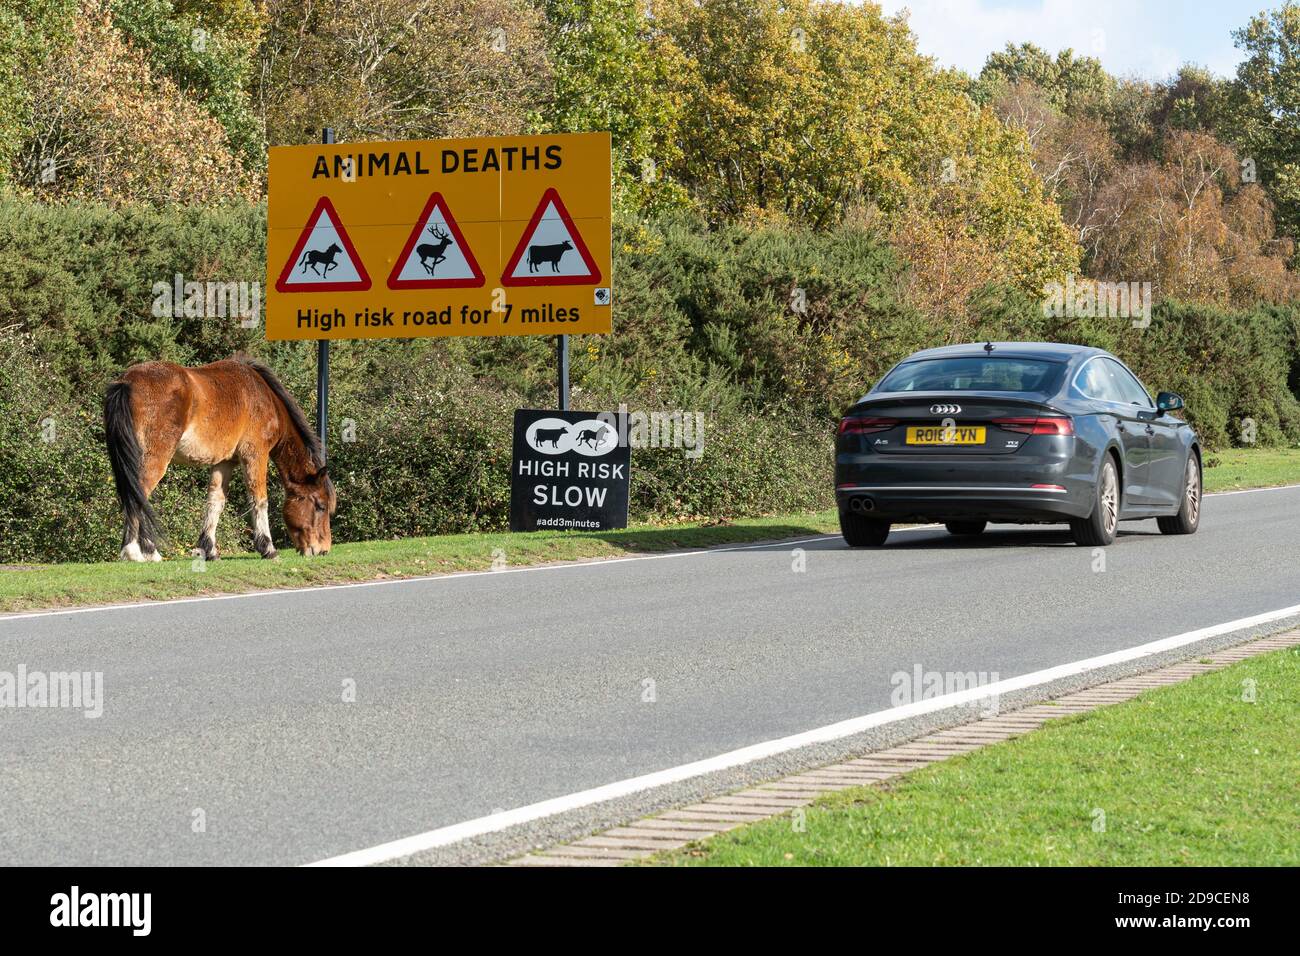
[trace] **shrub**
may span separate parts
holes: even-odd
[[[823,233],[778,226],[709,229],[689,218],[618,221],[615,228],[615,335],[572,338],[573,404],[579,409],[698,410],[706,415],[704,456],[690,459],[677,449],[633,449],[632,520],[722,519],[830,505],[831,437],[836,416],[893,364],[914,350],[967,337],[1058,340],[1106,347],[1125,359],[1152,388],[1179,391],[1188,399],[1188,416],[1212,448],[1240,440],[1242,418],[1254,419],[1260,444],[1300,441],[1300,407],[1292,390],[1300,376],[1297,311],[1278,306],[1234,313],[1168,302],[1157,305],[1148,329],[1134,329],[1130,320],[1047,318],[1039,302],[1021,292],[991,285],[977,292],[961,327],[948,325],[899,304],[906,268],[868,226],[849,223]],[[0,206],[0,437],[0,562],[108,559],[117,555],[120,527],[102,435],[101,402],[105,386],[129,364],[154,358],[199,365],[244,350],[267,361],[309,412],[314,404],[315,349],[305,342],[265,342],[261,328],[244,328],[237,319],[178,318],[152,314],[153,286],[180,272],[188,281],[262,281],[266,216],[259,205],[167,210],[35,205],[9,199]],[[330,463],[341,493],[334,528],[337,541],[505,528],[512,409],[554,404],[554,338],[342,341],[332,349]],[[173,553],[182,553],[198,539],[207,472],[176,466],[154,494]],[[227,550],[249,546],[247,497],[237,476],[217,544]],[[279,485],[272,481],[272,511],[278,515]]]

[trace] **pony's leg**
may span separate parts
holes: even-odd
[[[147,451],[144,456],[144,460],[141,471],[141,485],[146,499],[150,496],[165,474],[170,462],[170,453],[166,457]],[[164,560],[158,550],[140,551],[140,546],[136,542],[136,550],[142,553],[140,557],[132,560],[160,562]]]
[[[119,559],[137,562],[151,561],[158,562],[163,561],[160,553],[155,549],[144,551],[139,540],[139,521],[127,517],[124,521],[123,544]],[[146,498],[150,496],[165,473],[168,466],[168,459],[160,455],[145,451],[141,468],[141,487]]]
[[[212,467],[203,527],[196,551],[206,560],[218,560],[219,555],[215,542],[218,523],[227,499],[227,490],[233,469],[232,462],[224,462]]]
[[[267,493],[267,472],[268,458],[265,454],[251,456],[243,459],[243,465],[252,500],[254,541],[255,548],[263,558],[274,559],[277,555],[270,532]]]

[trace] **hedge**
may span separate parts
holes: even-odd
[[[633,449],[632,519],[648,521],[734,517],[824,507],[830,503],[830,456],[835,417],[891,365],[915,349],[964,339],[1051,339],[1101,345],[1121,355],[1153,389],[1179,390],[1188,398],[1188,415],[1212,447],[1240,439],[1242,419],[1254,419],[1258,442],[1269,444],[1299,441],[1297,311],[1274,307],[1240,314],[1162,302],[1145,330],[1123,320],[1045,318],[1038,303],[995,287],[982,290],[963,319],[942,321],[916,313],[898,299],[905,264],[870,230],[851,226],[818,233],[783,227],[710,229],[690,219],[615,223],[615,335],[572,338],[574,405],[588,409],[697,410],[706,415],[705,453],[692,459],[677,449]],[[314,349],[308,343],[269,343],[235,318],[179,318],[153,315],[153,287],[179,273],[188,281],[264,282],[265,211],[256,206],[162,210],[40,205],[2,199],[0,210],[0,482],[0,563],[109,559],[118,552],[119,522],[103,443],[100,405],[106,384],[133,362],[158,359],[198,365],[244,351],[267,360],[310,413],[314,391]],[[504,528],[507,524],[510,417],[515,407],[548,407],[553,401],[553,339],[521,338],[338,342],[333,350],[330,456],[341,494],[334,538],[341,541]],[[154,495],[174,553],[183,553],[197,539],[207,473],[175,467]],[[226,550],[249,546],[245,498],[238,478],[218,541]]]

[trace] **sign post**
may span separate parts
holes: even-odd
[[[567,335],[560,335],[557,339],[558,406],[560,410],[568,411],[570,407],[569,402],[570,398],[569,389],[569,344]]]
[[[330,339],[322,338],[318,342],[317,383],[317,425],[323,460],[327,460],[328,400],[330,351]],[[335,136],[333,128],[323,128],[322,133],[322,143],[328,145],[334,144]]]

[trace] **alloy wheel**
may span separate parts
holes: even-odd
[[[1186,487],[1186,511],[1188,520],[1194,525],[1198,522],[1201,495],[1200,480],[1200,474],[1195,455],[1189,457],[1187,468]]]
[[[1117,526],[1118,512],[1118,494],[1116,474],[1113,465],[1108,465],[1103,471],[1101,493],[1100,497],[1103,510],[1103,524],[1108,537],[1113,534]]]

